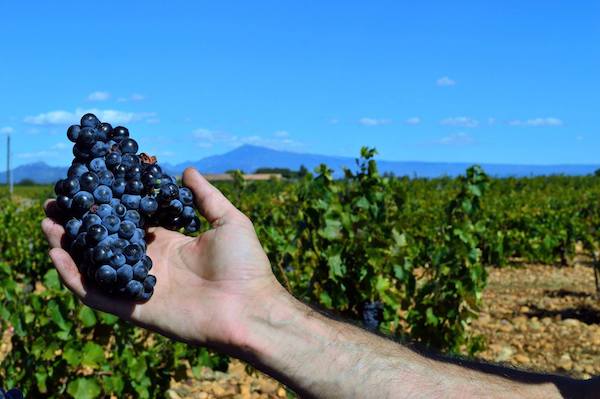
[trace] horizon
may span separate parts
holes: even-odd
[[[594,163],[573,163],[535,164],[502,163],[484,162],[471,162],[465,161],[457,162],[435,161],[403,160],[398,160],[382,159],[378,153],[374,158],[378,163],[383,162],[409,164],[439,164],[462,165],[505,166],[541,167],[580,166],[589,166],[600,167],[600,162]],[[238,147],[226,151],[222,153],[212,154],[202,158],[194,160],[188,160],[176,163],[162,162],[159,158],[159,162],[167,166],[181,166],[186,164],[190,164],[212,157],[219,157],[227,155],[243,148],[256,148],[256,149],[303,155],[320,156],[332,158],[342,158],[350,160],[359,156],[337,156],[325,154],[300,152],[291,150],[276,149],[252,144],[243,144]],[[52,164],[42,160],[38,160],[19,165],[10,169],[13,170],[20,166],[26,166],[38,164],[44,164],[53,167],[69,167],[70,161],[64,164]],[[1,175],[6,170],[0,170]],[[247,173],[254,173],[252,172],[244,171]],[[269,166],[264,167],[269,168]]]
[[[281,151],[356,158],[362,145],[379,149],[377,160],[399,162],[454,163],[513,165],[599,165],[600,134],[595,110],[600,90],[596,67],[600,60],[594,44],[600,39],[599,4],[587,0],[574,7],[565,1],[546,3],[543,7],[512,1],[496,4],[435,2],[433,13],[430,4],[400,4],[390,1],[373,4],[338,2],[296,5],[265,1],[235,6],[173,2],[168,5],[155,1],[145,2],[142,19],[137,5],[112,1],[93,7],[83,4],[36,4],[35,14],[26,3],[0,3],[0,13],[6,17],[0,33],[15,40],[3,44],[4,56],[0,71],[0,87],[6,95],[0,110],[0,165],[6,165],[5,133],[10,133],[13,141],[13,168],[42,160],[50,165],[68,165],[72,156],[65,129],[87,111],[94,111],[106,122],[128,126],[142,151],[155,154],[165,163],[176,164],[222,154],[248,143]],[[110,16],[104,29],[85,29],[87,25],[72,23],[91,13]]]

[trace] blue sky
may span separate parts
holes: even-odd
[[[232,1],[226,2],[152,1],[52,2],[0,2],[0,134],[11,132],[15,144],[13,151],[16,165],[40,160],[57,165],[71,161],[70,147],[63,132],[86,110],[95,110],[108,122],[127,125],[145,152],[157,154],[163,162],[176,163],[222,153],[246,143],[293,151],[355,156],[362,145],[376,146],[382,159],[516,163],[600,163],[599,105],[600,101],[600,3],[593,1],[498,1],[418,2],[392,1]],[[4,166],[5,140],[1,140],[0,161]]]

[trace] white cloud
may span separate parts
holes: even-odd
[[[272,134],[276,137],[282,138],[286,138],[289,137],[289,133],[287,131],[283,130],[279,130],[273,133],[275,134]]]
[[[436,84],[439,86],[445,87],[448,86],[454,86],[456,83],[456,81],[452,79],[447,76],[440,77],[442,78],[437,79]]]
[[[25,123],[33,125],[65,125],[77,123],[83,114],[88,113],[93,113],[102,121],[108,122],[114,125],[119,124],[124,124],[134,122],[151,120],[156,117],[156,113],[150,112],[141,112],[139,113],[108,109],[86,109],[78,108],[73,112],[61,110],[52,111],[32,116],[28,116],[23,119]]]
[[[524,120],[513,120],[509,122],[509,125],[514,126],[532,126],[536,127],[543,126],[559,126],[563,125],[563,120],[553,117],[546,117],[542,118],[538,117],[539,118],[535,118]]]
[[[265,138],[259,135],[243,136],[234,135],[226,132],[212,130],[203,128],[200,128],[193,131],[192,135],[195,140],[198,147],[205,148],[210,148],[218,144],[224,144],[231,147],[237,147],[245,144],[249,144],[276,149],[288,149],[291,147],[299,147],[303,145],[301,143],[291,139],[287,136],[276,136],[276,138]]]
[[[96,91],[91,93],[87,96],[88,101],[105,101],[109,99],[110,97],[110,93],[103,91]]]
[[[58,156],[60,152],[56,151],[42,150],[41,151],[31,152],[26,152],[18,153],[16,154],[17,158],[24,159],[43,159],[54,158]]]
[[[9,134],[14,132],[14,130],[13,128],[9,126],[5,126],[5,127],[0,128],[0,133],[5,134]]]
[[[406,118],[405,123],[408,125],[417,125],[421,123],[421,119],[418,117],[411,117],[407,119]]]
[[[65,142],[58,142],[50,147],[50,149],[60,150],[69,148],[71,146]]]
[[[451,134],[434,141],[435,144],[446,145],[454,145],[456,146],[473,144],[475,141],[472,136],[467,133],[462,132]]]
[[[381,119],[366,117],[362,117],[364,118],[359,119],[358,123],[364,126],[375,126],[386,125],[391,123],[391,119]]]
[[[477,127],[479,125],[479,121],[475,119],[468,117],[462,116],[457,117],[452,117],[446,118],[440,121],[440,124],[450,126],[455,126],[471,128]]]
[[[144,99],[147,98],[143,95],[138,93],[134,93],[127,97],[119,97],[117,100],[117,102],[140,101],[146,100]]]

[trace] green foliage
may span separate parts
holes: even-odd
[[[596,176],[489,179],[479,167],[471,167],[462,178],[422,179],[379,175],[373,149],[363,148],[354,170],[345,170],[342,178],[334,178],[333,172],[323,164],[310,174],[305,168],[294,180],[247,182],[240,172],[234,172],[234,181],[217,183],[224,193],[254,221],[254,225],[279,280],[297,297],[315,303],[359,323],[365,302],[380,301],[385,308],[381,331],[416,340],[441,350],[473,352],[480,348],[481,339],[467,335],[467,324],[476,316],[486,278],[484,265],[503,266],[519,261],[569,265],[580,241],[595,259],[597,275],[600,281],[600,181]],[[201,366],[225,369],[228,359],[209,352],[173,342],[81,305],[61,284],[47,257],[47,245],[38,226],[42,217],[41,202],[21,199],[51,196],[51,187],[38,187],[24,194],[16,190],[16,202],[0,194],[0,316],[3,327],[13,326],[12,351],[0,366],[0,378],[8,386],[20,386],[32,397],[163,397],[171,378],[177,378],[187,360],[197,375]]]
[[[177,370],[188,361],[194,369],[202,365],[224,369],[228,359],[210,353],[205,350],[180,344],[120,321],[114,316],[92,310],[79,303],[71,293],[62,286],[56,271],[49,262],[47,245],[39,227],[43,215],[40,201],[30,205],[18,205],[5,199],[0,201],[0,300],[0,316],[2,330],[12,326],[14,332],[11,351],[1,364],[0,378],[5,386],[19,387],[25,391],[28,397],[56,397],[97,398],[111,395],[118,397],[162,398],[169,386],[170,379],[178,375]]]

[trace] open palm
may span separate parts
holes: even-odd
[[[86,286],[72,258],[63,247],[65,231],[60,223],[55,202],[49,201],[46,205],[47,218],[41,224],[51,246],[50,255],[64,283],[86,304],[97,309],[109,312],[134,323],[181,341],[215,347],[228,346],[246,333],[240,330],[241,320],[248,312],[248,306],[256,302],[259,297],[267,296],[281,288],[271,271],[269,262],[258,240],[250,220],[238,210],[194,169],[184,171],[183,183],[193,191],[198,209],[211,225],[211,229],[194,238],[161,228],[152,228],[148,233],[148,253],[154,264],[151,273],[157,277],[154,295],[145,303],[135,303],[113,298],[92,287]]]

